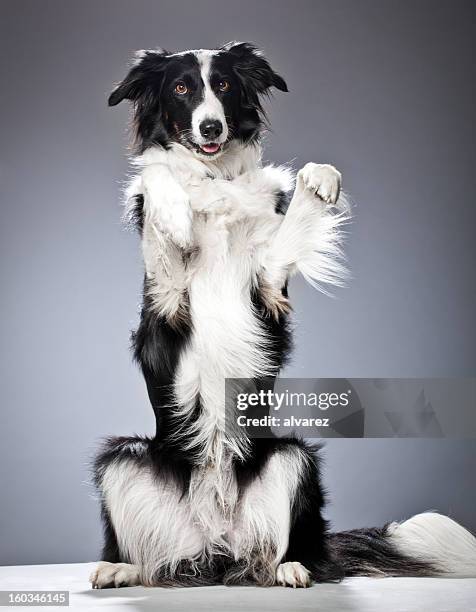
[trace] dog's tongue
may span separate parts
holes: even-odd
[[[215,143],[211,143],[209,144],[201,145],[201,149],[205,152],[208,153],[215,153],[219,150],[220,146],[220,145]]]

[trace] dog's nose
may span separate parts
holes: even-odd
[[[223,127],[221,121],[217,120],[205,120],[200,123],[199,129],[200,127],[200,132],[203,137],[213,141],[219,137],[223,131]]]

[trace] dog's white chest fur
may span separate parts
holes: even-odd
[[[300,269],[309,281],[337,282],[342,270],[339,261],[338,229],[343,218],[328,211],[322,202],[337,200],[340,177],[333,167],[309,164],[301,172],[289,210],[285,216],[276,212],[277,197],[294,189],[294,178],[288,168],[260,165],[260,148],[233,144],[218,161],[204,163],[184,147],[176,145],[169,150],[149,149],[138,162],[144,167],[129,194],[139,193],[144,196],[143,250],[149,293],[158,314],[170,320],[180,315],[186,301],[192,334],[180,356],[174,382],[176,420],[186,420],[200,402],[199,416],[189,427],[183,443],[190,451],[199,449],[203,460],[219,467],[227,447],[236,455],[243,457],[247,441],[225,436],[225,379],[230,378],[256,378],[276,374],[276,367],[270,357],[271,341],[253,307],[252,291],[260,291],[260,296],[271,303],[270,313],[276,314],[283,307],[281,289],[294,269]],[[189,254],[185,266],[183,259],[185,253]]]
[[[257,285],[264,250],[281,222],[272,205],[273,191],[255,193],[245,184],[237,184],[232,181],[206,180],[200,185],[191,187],[188,191],[193,212],[193,254],[189,265],[188,292],[192,333],[190,343],[182,354],[177,372],[175,387],[180,411],[184,413],[193,409],[196,399],[200,398],[201,412],[196,425],[194,444],[202,444],[204,455],[214,463],[220,463],[226,446],[232,446],[234,452],[242,453],[239,440],[227,440],[225,434],[225,378],[252,378],[273,373],[267,353],[267,340],[259,320],[253,312],[251,292]]]

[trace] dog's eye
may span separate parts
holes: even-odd
[[[174,90],[176,94],[182,95],[186,94],[188,92],[188,88],[187,87],[183,82],[178,82],[180,83],[177,83]]]
[[[228,81],[227,80],[223,80],[219,82],[219,89],[221,92],[225,92],[229,91],[230,87],[230,85]]]

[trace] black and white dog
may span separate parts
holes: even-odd
[[[439,575],[476,575],[476,539],[467,531],[449,518],[431,512],[382,527],[329,535],[322,513],[324,498],[319,476],[319,460],[316,451],[298,439],[236,437],[226,434],[224,394],[225,378],[250,379],[258,389],[268,387],[290,352],[288,278],[297,271],[318,288],[340,283],[343,277],[341,229],[348,216],[340,194],[341,176],[333,166],[308,163],[297,174],[296,182],[289,168],[261,164],[260,138],[265,120],[260,98],[274,88],[287,92],[286,84],[254,46],[246,43],[231,43],[219,49],[168,53],[162,50],[140,51],[132,68],[108,99],[111,107],[126,99],[132,102],[138,173],[128,192],[129,216],[140,230],[145,268],[144,294],[140,324],[133,336],[134,353],[144,375],[157,423],[155,438],[116,438],[108,441],[95,462],[95,480],[101,496],[105,535],[103,559],[90,578],[93,587],[143,585],[232,583],[307,587],[313,581],[337,580],[352,575],[404,576]]]

